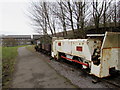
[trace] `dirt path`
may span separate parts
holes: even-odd
[[[52,68],[47,64],[45,58],[46,60],[46,58],[42,56],[42,55],[38,57],[37,55],[29,51],[24,47],[20,47],[18,50],[19,54],[18,55],[16,67],[16,69],[13,77],[12,88],[75,88],[75,86],[71,84],[68,80],[61,76]]]

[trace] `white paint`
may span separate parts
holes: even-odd
[[[120,33],[116,32],[116,33],[111,32],[107,32],[105,35],[104,39],[103,40],[102,47],[101,45],[101,41],[96,38],[94,39],[70,39],[56,40],[53,42],[53,46],[54,50],[53,49],[54,55],[52,56],[56,55],[58,58],[58,52],[62,52],[66,54],[73,55],[71,56],[76,56],[84,58],[83,64],[85,60],[88,61],[90,68],[91,69],[90,74],[92,74],[96,76],[101,78],[109,76],[109,69],[115,67],[116,70],[120,70],[120,59],[119,61],[120,55],[120,43],[119,45],[120,39]],[[100,59],[100,64],[98,65],[93,64],[92,57],[94,51],[98,46],[100,50],[101,48]],[[79,46],[83,48],[83,51],[76,51],[76,47]],[[58,46],[58,43],[61,42],[61,46]],[[70,58],[72,57],[66,56]]]

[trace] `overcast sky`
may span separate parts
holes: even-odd
[[[26,14],[28,12],[26,12],[29,5],[29,1],[31,0],[0,0],[0,34],[33,34],[34,32],[34,31],[30,25],[29,23],[30,21]]]
[[[27,11],[30,4],[29,2],[33,0],[0,0],[0,34],[36,34],[34,30],[33,31],[31,24],[30,26],[30,21],[26,14],[27,14]],[[47,0],[50,1],[54,1],[52,0]],[[40,1],[42,0],[38,0]],[[115,0],[117,1],[119,0]]]
[[[41,0],[0,0],[0,34],[37,34],[33,29],[31,25],[30,26],[30,21],[26,14],[27,14],[27,11],[29,7],[31,1],[43,1]],[[56,1],[54,0],[47,0],[50,1]],[[42,0],[44,1],[46,0]]]

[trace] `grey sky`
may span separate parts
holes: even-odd
[[[26,11],[30,4],[29,2],[32,1],[43,1],[41,0],[0,0],[0,34],[37,34],[32,28],[32,26],[30,26],[30,21],[26,14],[27,13]],[[50,1],[56,1],[54,0],[47,0]],[[44,1],[46,0],[42,0]]]
[[[32,0],[0,0],[0,34],[36,34],[34,30],[33,31],[32,26],[31,27],[29,23],[30,21],[28,17],[27,17],[25,13],[27,13],[26,11],[30,3],[28,3]],[[47,1],[57,1],[55,0],[46,0]],[[42,0],[36,0],[38,1],[42,1]],[[118,1],[120,0],[115,0]],[[35,1],[37,1],[35,0],[33,0]],[[44,2],[45,0],[43,0]]]
[[[25,15],[27,14],[25,14],[29,4],[28,0],[1,0],[0,3],[0,34],[33,34],[34,32],[34,31],[30,25],[29,23],[30,21],[28,17]]]

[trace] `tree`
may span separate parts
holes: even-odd
[[[2,44],[4,46],[14,46],[18,45],[18,41],[16,39],[12,38],[5,38],[7,39],[3,39]]]
[[[47,20],[45,16],[45,15],[44,11],[43,13],[44,9],[42,4],[44,3],[40,3],[36,2],[37,3],[33,2],[35,3],[31,2],[31,5],[32,9],[28,12],[30,13],[29,17],[33,23],[32,24],[35,28],[33,29],[37,29],[38,32],[41,33],[43,32],[44,35],[48,35],[47,30]]]
[[[100,7],[100,2],[99,4],[98,0],[93,0],[92,4],[93,10],[92,14],[93,13],[94,22],[96,30],[99,31],[99,25],[103,12],[104,6],[104,2],[103,0]]]
[[[65,19],[66,13],[66,11],[63,5],[63,2],[61,1],[53,4],[54,7],[52,7],[52,11],[55,16],[56,16],[57,20],[56,24],[57,22],[61,22],[63,31],[63,37],[67,37],[66,23],[66,17]],[[58,19],[59,19],[59,20],[58,21]],[[59,23],[59,25],[60,25],[60,24]]]
[[[107,20],[110,16],[111,14],[111,10],[110,13],[107,12],[110,6],[111,6],[111,2],[114,0],[107,1],[106,3],[106,0],[103,0],[104,4],[103,17],[103,24],[105,29],[106,27]]]
[[[74,2],[75,6],[74,4],[75,7],[74,8],[75,18],[77,22],[77,29],[79,33],[80,35],[81,33],[82,38],[85,38],[85,24],[87,19],[86,18],[86,17],[89,18],[87,17],[89,14],[87,6],[87,2],[84,0],[80,2]],[[86,13],[87,13],[87,14],[86,15]]]
[[[113,13],[113,17],[114,25],[116,28],[117,24],[117,12],[116,8],[117,10],[116,0],[115,0],[113,8],[114,8]]]
[[[67,34],[70,33],[66,30],[69,29],[71,29],[72,33],[72,38],[79,38],[77,37],[85,38],[86,32],[86,27],[91,26],[94,28],[95,26],[95,28],[98,33],[100,26],[104,26],[105,29],[107,27],[107,23],[113,23],[114,21],[114,25],[116,28],[118,20],[115,18],[120,15],[118,10],[119,8],[117,4],[118,3],[112,3],[113,0],[107,0],[109,1],[103,0],[99,2],[99,0],[92,0],[92,2],[88,2],[87,0],[82,0],[81,2],[72,0],[61,0],[57,2],[37,2],[31,3],[33,10],[30,17],[32,19],[34,27],[41,33],[41,32],[45,35],[49,36],[51,33],[51,36],[56,36],[56,33],[59,33],[58,28],[61,29],[63,36],[66,37],[71,36]],[[82,36],[79,36],[80,35]]]
[[[120,0],[118,3],[118,18],[119,20],[118,19],[119,25],[120,28]]]
[[[71,23],[71,27],[73,32],[74,38],[75,36],[75,32],[74,27],[73,14],[72,6],[70,2],[70,1],[67,2],[68,6],[68,10],[70,18],[69,19]]]
[[[60,18],[63,28],[64,32],[63,36],[64,36],[68,37],[67,36],[66,23],[65,20],[66,20],[65,15],[65,10],[61,1],[60,4],[58,1],[58,3],[60,7],[61,14],[59,18]],[[58,14],[58,16],[59,16],[59,15]]]
[[[50,31],[52,36],[55,35],[56,31],[55,32],[55,27],[54,16],[53,18],[50,10],[50,7],[48,2],[32,2],[31,4],[33,9],[31,10],[33,11],[30,11],[31,16],[29,16],[33,22],[34,24],[33,25],[37,27],[37,30],[42,30],[44,35],[47,35],[48,37],[48,32]]]

